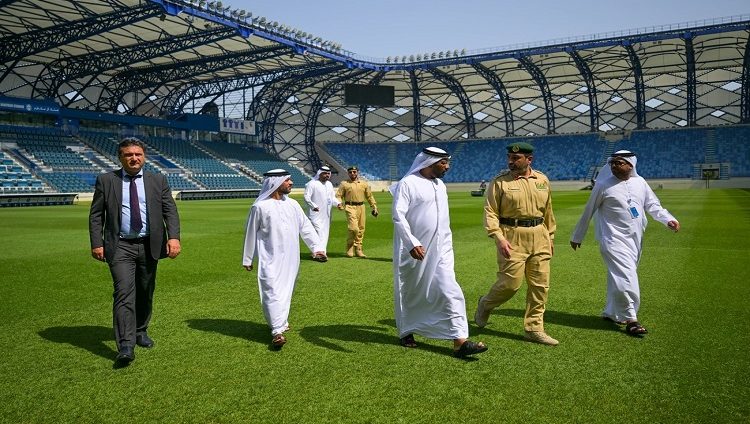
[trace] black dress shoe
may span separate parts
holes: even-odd
[[[146,334],[136,335],[136,344],[141,347],[148,348],[152,348],[154,345],[154,341]]]
[[[115,361],[118,366],[126,366],[135,359],[134,351],[133,347],[127,346],[122,346],[119,351]]]

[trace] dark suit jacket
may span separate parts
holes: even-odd
[[[96,180],[95,190],[89,216],[89,226],[91,249],[104,246],[105,259],[111,264],[119,241],[120,225],[121,221],[123,170],[114,171],[99,175]],[[165,176],[144,171],[143,181],[145,190],[150,240],[150,248],[153,259],[159,259],[167,256],[166,245],[166,239],[180,239],[179,217],[175,203],[171,195],[171,189]]]

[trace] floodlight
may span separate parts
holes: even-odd
[[[241,17],[243,17],[247,15],[247,12],[243,9],[244,10],[240,10],[239,15]]]
[[[220,1],[219,0],[216,4],[216,9],[223,9],[223,3]]]

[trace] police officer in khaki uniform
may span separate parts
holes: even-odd
[[[491,311],[511,299],[520,287],[525,276],[527,283],[526,309],[524,318],[525,340],[553,346],[560,343],[544,332],[543,317],[548,295],[550,271],[550,262],[553,252],[553,242],[556,225],[552,209],[550,183],[545,175],[531,168],[534,147],[527,143],[519,142],[507,146],[508,169],[503,171],[492,180],[487,191],[484,212],[485,227],[488,234],[496,243],[499,269],[496,282],[485,296],[481,296],[474,319],[479,328],[487,325]]]
[[[337,208],[346,212],[348,225],[347,250],[346,255],[352,258],[356,253],[356,256],[364,258],[366,257],[362,249],[362,243],[363,237],[366,227],[366,217],[364,203],[365,199],[371,207],[371,213],[374,217],[378,216],[377,206],[368,183],[358,179],[358,169],[355,165],[346,169],[350,180],[341,182],[336,194],[336,198],[341,202]]]

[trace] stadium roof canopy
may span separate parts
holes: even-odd
[[[166,116],[186,112],[198,112],[209,103],[221,104],[224,117],[232,113],[258,121],[260,141],[282,158],[296,157],[315,167],[318,160],[312,145],[317,141],[349,142],[447,140],[723,124],[750,122],[750,20],[749,16],[586,37],[545,44],[514,46],[500,51],[436,52],[381,59],[363,57],[343,49],[339,44],[229,6],[227,2],[198,0],[0,0],[0,94],[28,99],[52,99],[63,107],[148,116]],[[395,105],[391,107],[345,105],[342,86],[348,83],[394,86]],[[226,104],[239,105],[239,112],[227,112]]]

